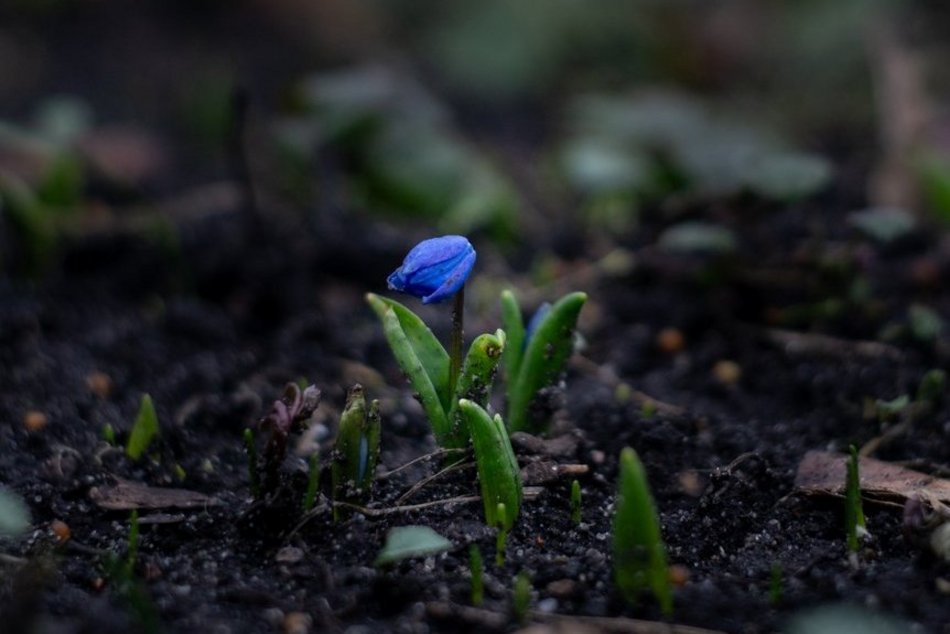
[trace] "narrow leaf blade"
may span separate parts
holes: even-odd
[[[130,434],[126,449],[127,455],[134,460],[139,460],[153,439],[159,432],[157,416],[151,396],[146,393],[142,398],[140,406]]]
[[[543,430],[546,421],[533,420],[530,411],[531,404],[540,390],[554,383],[573,351],[573,334],[580,311],[588,296],[580,291],[565,296],[558,301],[539,325],[528,343],[513,386],[509,388],[508,424],[511,431],[525,431],[536,433]]]
[[[518,516],[523,493],[518,465],[504,424],[499,415],[493,419],[479,404],[463,399],[459,403],[460,411],[465,418],[471,433],[487,524],[509,530]],[[498,508],[501,503],[505,509],[504,518],[498,517]]]
[[[504,290],[501,294],[501,313],[502,325],[508,337],[508,344],[505,349],[502,359],[506,377],[506,381],[509,388],[508,398],[511,398],[510,391],[515,379],[518,375],[524,352],[525,329],[522,312],[512,291]]]

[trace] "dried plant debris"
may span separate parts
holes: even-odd
[[[870,458],[862,457],[860,463],[862,495],[877,502],[903,504],[912,496],[925,496],[950,504],[950,481],[889,463]],[[795,480],[796,490],[809,495],[826,495],[843,496],[845,487],[847,456],[830,452],[810,450],[800,462]]]
[[[110,510],[154,509],[178,508],[182,509],[199,508],[220,504],[218,500],[198,492],[182,489],[150,487],[144,484],[123,480],[117,480],[115,484],[92,488],[89,493],[90,499],[102,508]]]

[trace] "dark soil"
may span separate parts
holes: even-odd
[[[386,632],[512,631],[520,627],[512,612],[512,579],[524,571],[533,585],[531,622],[568,617],[632,617],[744,633],[776,631],[805,608],[841,601],[900,617],[922,632],[950,633],[950,602],[944,590],[950,567],[904,537],[900,507],[866,505],[871,538],[852,562],[846,549],[842,500],[796,492],[795,472],[805,452],[861,446],[896,424],[874,415],[873,401],[914,394],[926,370],[950,368],[950,332],[922,342],[910,333],[908,309],[918,303],[950,316],[950,245],[928,226],[886,248],[860,238],[847,224],[844,214],[863,205],[864,165],[843,164],[831,191],[804,205],[770,205],[742,196],[722,200],[666,201],[644,212],[641,225],[631,235],[587,235],[577,225],[571,201],[548,210],[533,181],[517,183],[550,216],[532,219],[537,231],[507,250],[476,234],[479,262],[468,288],[467,336],[498,327],[497,290],[511,283],[534,305],[576,289],[591,296],[581,318],[582,347],[568,368],[552,436],[569,435],[578,443],[560,462],[585,465],[582,523],[571,523],[569,479],[548,483],[525,507],[510,536],[504,567],[494,567],[495,532],[484,525],[479,502],[386,513],[409,488],[441,467],[435,459],[380,479],[366,513],[335,524],[327,511],[302,518],[307,453],[317,443],[326,465],[347,388],[358,381],[381,405],[383,429],[380,475],[436,450],[429,427],[388,349],[364,293],[385,291],[385,277],[428,229],[399,227],[320,197],[306,212],[265,199],[177,224],[178,247],[116,231],[71,238],[46,274],[30,279],[14,266],[0,276],[0,484],[20,494],[33,512],[33,531],[0,543],[0,632],[297,632],[302,619],[311,631]],[[611,532],[618,455],[625,445],[636,449],[647,469],[669,554],[680,578],[670,618],[647,596],[638,607],[623,603],[611,583]],[[287,382],[303,379],[324,391],[309,431],[293,439],[281,490],[268,505],[252,499],[242,432],[261,418]],[[130,512],[103,509],[91,496],[120,480],[200,492],[212,499],[205,508],[141,510],[141,541],[131,579],[116,573],[107,561],[127,551]],[[950,399],[944,399],[874,455],[944,477],[950,464]],[[520,113],[530,131],[474,109],[463,121],[523,180],[534,174],[524,165],[551,114]],[[672,256],[655,249],[656,236],[676,221],[707,217],[735,230],[740,246],[732,257]],[[263,26],[237,13],[230,28],[238,72],[261,92],[298,71],[267,46],[247,47]],[[454,543],[449,553],[378,569],[372,565],[390,527],[426,524]],[[149,458],[133,463],[122,451],[142,396],[148,393],[156,404],[162,431]],[[234,156],[209,166],[186,152],[155,187],[170,194],[233,171]],[[475,472],[470,468],[436,479],[403,505],[478,494]],[[109,17],[90,10],[75,30],[50,19],[58,58],[80,49]],[[158,27],[155,20],[119,15],[142,30],[112,29],[102,36],[137,73],[135,46]],[[160,80],[128,103],[156,102],[192,53],[172,43],[151,44],[181,53],[161,68]],[[469,609],[468,550],[474,542],[486,561],[486,598],[480,610]],[[776,341],[778,328],[837,340],[803,349]],[[408,301],[444,338],[449,310]],[[536,285],[528,270],[544,252],[554,254],[553,273]],[[683,349],[663,349],[660,332],[672,328],[684,336]],[[341,157],[330,157],[313,178],[331,184]],[[591,264],[610,253],[631,258],[627,268]],[[125,114],[104,89],[96,112]],[[887,330],[889,348],[859,347]],[[602,631],[632,631],[626,623],[598,621]],[[63,71],[78,86],[96,85],[96,78],[73,74]],[[102,440],[106,424],[116,429],[117,447]],[[57,539],[52,523],[66,523],[70,538]],[[26,108],[27,98],[9,104],[7,116]],[[46,417],[46,425],[27,429],[36,411]],[[165,125],[170,144],[184,131]],[[3,224],[0,245],[15,244]],[[521,450],[522,465],[539,458]]]

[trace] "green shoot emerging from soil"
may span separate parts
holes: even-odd
[[[483,562],[480,550],[476,544],[471,544],[469,550],[469,566],[471,577],[471,586],[470,595],[472,604],[478,606],[482,604],[484,597]]]
[[[342,415],[331,467],[332,493],[334,502],[359,503],[365,500],[370,494],[374,480],[379,451],[381,427],[378,401],[373,400],[367,409],[362,386],[356,384],[349,391],[345,408]],[[344,517],[343,507],[335,504],[333,514],[335,521]]]
[[[250,488],[252,493],[255,498],[259,498],[261,494],[259,475],[257,465],[258,460],[254,433],[252,429],[246,428],[243,433],[243,437],[248,458],[248,467]]]
[[[496,537],[496,550],[495,565],[500,568],[504,566],[506,553],[508,530],[505,526],[507,519],[507,513],[505,503],[498,503],[495,509],[495,516],[498,522],[498,531]]]
[[[573,523],[580,524],[582,520],[582,491],[579,481],[573,479],[571,486],[571,518]]]
[[[846,506],[845,510],[847,537],[848,552],[855,553],[860,549],[860,539],[867,534],[865,517],[863,511],[860,486],[859,461],[856,448],[852,445],[850,449],[850,457],[847,465],[846,482]]]
[[[634,450],[628,447],[621,452],[617,503],[613,526],[614,578],[618,589],[626,601],[635,604],[644,592],[651,592],[656,598],[663,613],[668,615],[672,613],[672,591],[667,564],[665,546],[661,536],[658,516],[642,464]]]
[[[575,292],[564,296],[552,306],[546,304],[541,307],[525,329],[521,310],[512,292],[506,290],[501,294],[502,321],[510,340],[503,357],[503,363],[507,380],[508,424],[512,431],[542,432],[546,429],[550,415],[550,407],[546,407],[542,397],[545,390],[554,386],[574,348],[574,333],[579,314],[587,298],[585,293]]]
[[[518,465],[504,423],[499,414],[492,418],[479,404],[462,398],[459,402],[459,407],[470,431],[475,455],[485,513],[486,523],[506,531],[510,530],[518,516],[522,499],[522,485]],[[505,514],[498,514],[499,505],[504,505]]]
[[[529,577],[526,572],[521,571],[517,576],[514,581],[512,596],[512,608],[513,614],[518,623],[522,625],[526,623],[530,606],[532,585]]]
[[[140,406],[129,437],[125,453],[133,460],[139,460],[144,453],[155,436],[159,434],[159,429],[156,412],[150,395],[146,394],[142,397]]]

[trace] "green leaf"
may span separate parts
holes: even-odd
[[[508,339],[502,358],[508,390],[507,398],[511,400],[511,391],[520,368],[524,353],[525,327],[520,307],[512,291],[505,289],[501,294],[501,312],[502,324]]]
[[[487,406],[497,366],[506,347],[506,336],[504,331],[498,329],[495,334],[482,334],[474,340],[464,361],[455,392],[457,399],[465,399],[475,402],[483,407]],[[458,448],[467,447],[470,436],[469,429],[459,411],[458,400],[456,400],[449,412],[448,419],[451,423],[451,434],[442,445],[449,448]]]
[[[453,547],[451,542],[427,526],[405,526],[391,529],[387,535],[386,542],[375,561],[375,565],[380,566],[393,563],[407,559],[427,556],[447,551]]]
[[[518,465],[504,423],[498,414],[493,418],[478,404],[462,398],[459,402],[459,408],[466,420],[471,433],[487,524],[491,526],[497,526],[506,531],[510,529],[519,513],[522,496],[522,485]],[[498,508],[501,503],[505,507],[504,517],[499,517]]]
[[[370,293],[365,297],[382,321],[385,335],[398,363],[417,393],[435,434],[437,442],[442,446],[444,440],[451,438],[451,431],[446,412],[450,406],[448,388],[449,359],[447,353],[431,332],[419,318],[399,303]]]
[[[852,445],[849,450],[850,454],[846,471],[846,506],[845,510],[847,541],[848,551],[857,552],[860,546],[859,538],[866,532],[866,522],[863,510],[860,485],[859,466],[859,461],[856,448]]]
[[[134,460],[139,460],[159,431],[157,415],[150,395],[145,394],[142,398],[139,410],[133,425],[126,449],[127,455]]]
[[[12,492],[0,487],[0,537],[5,536],[15,536],[25,532],[31,527],[31,519],[29,509],[20,497]]]
[[[573,336],[579,314],[587,298],[586,293],[576,292],[565,296],[558,301],[539,325],[528,342],[513,385],[509,385],[508,420],[509,428],[513,431],[539,432],[548,421],[533,420],[529,411],[532,403],[540,390],[551,385],[557,380],[573,350]]]
[[[737,249],[737,242],[734,233],[725,227],[699,221],[688,221],[669,227],[658,238],[657,245],[662,250],[675,253],[711,255],[722,255],[732,253]]]
[[[665,546],[662,539],[657,511],[649,489],[643,467],[635,451],[628,447],[621,452],[618,494],[613,525],[614,578],[619,591],[628,602],[636,603],[643,591],[652,591],[659,603],[663,613],[669,615],[672,611],[672,592],[667,565]]]
[[[342,414],[331,466],[332,493],[334,501],[357,502],[364,500],[368,495],[373,485],[379,449],[380,425],[377,401],[373,401],[368,411],[362,387],[358,384],[353,386],[349,392],[346,405]],[[334,518],[338,519],[342,515],[340,507],[334,507]]]
[[[913,215],[902,209],[890,208],[874,208],[850,214],[848,218],[848,223],[865,235],[882,244],[887,244],[904,237],[916,229],[917,223]]]

